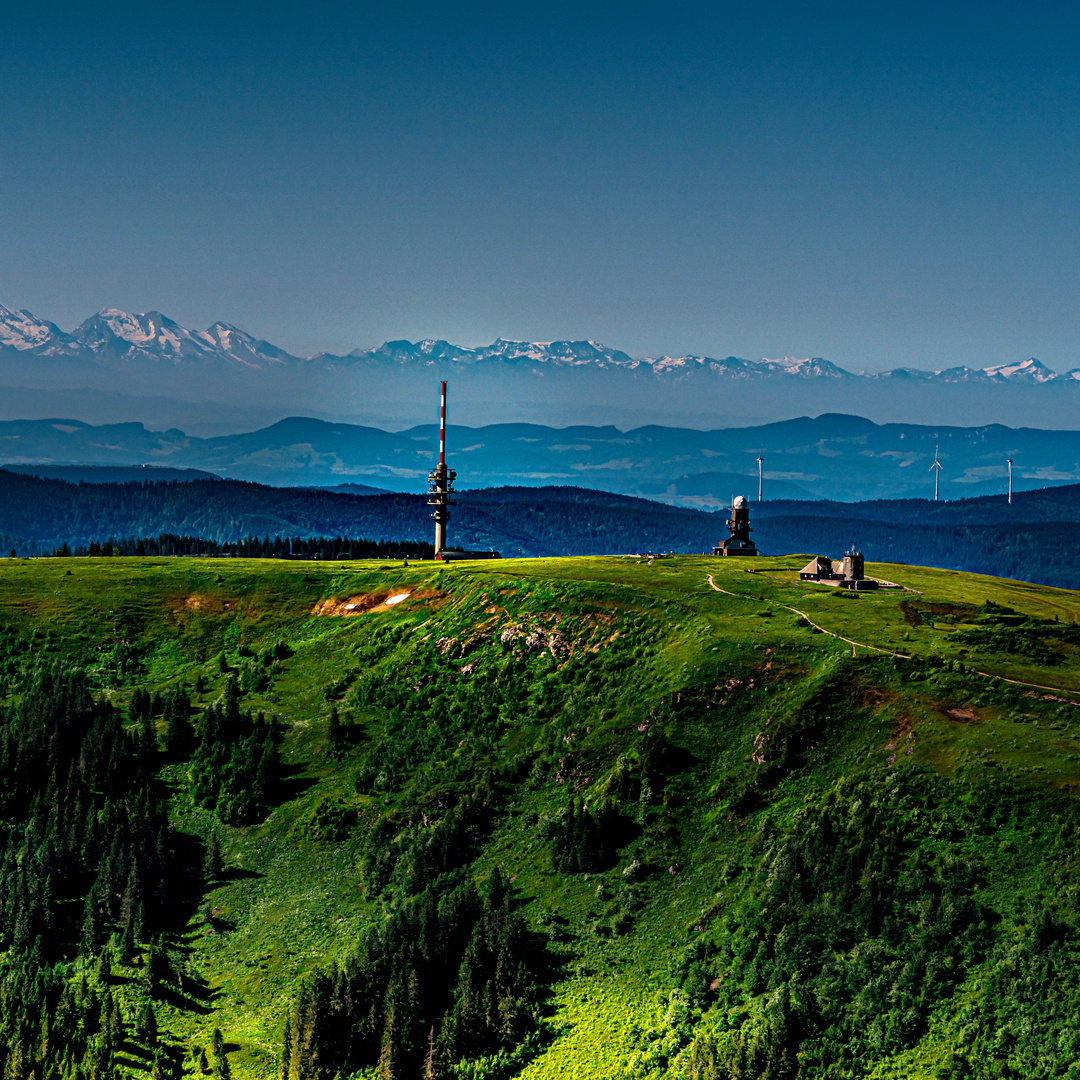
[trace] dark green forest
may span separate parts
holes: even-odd
[[[379,558],[430,558],[430,509],[425,496],[398,494],[358,496],[307,489],[283,489],[233,481],[212,481],[75,485],[0,470],[0,551],[45,556],[65,549],[74,554],[108,550],[129,554],[171,554],[220,554],[258,557]],[[837,557],[854,543],[870,561],[935,566],[1071,588],[1080,587],[1080,547],[1076,542],[1080,504],[1080,486],[1017,493],[1011,507],[1000,496],[937,504],[922,499],[863,503],[766,502],[752,509],[755,541],[766,555],[799,552]],[[706,553],[726,534],[723,513],[711,514],[585,488],[490,488],[460,493],[451,513],[451,542],[468,549],[500,551],[504,557],[680,551]]]
[[[181,1074],[181,1050],[159,1038],[154,1005],[162,1001],[199,1004],[209,996],[205,982],[185,974],[177,949],[180,933],[205,889],[224,873],[215,837],[208,844],[175,832],[159,770],[169,762],[189,761],[188,780],[192,800],[215,811],[223,823],[253,822],[279,797],[278,732],[260,715],[254,718],[239,708],[240,690],[230,676],[221,704],[194,713],[183,685],[163,694],[136,689],[126,711],[109,705],[101,690],[129,685],[139,668],[118,656],[91,678],[79,667],[36,662],[37,650],[18,633],[5,628],[0,644],[6,656],[4,690],[14,704],[0,710],[0,1065],[5,1077],[114,1077],[119,1063],[147,1070],[157,1079]],[[141,1009],[124,1014],[113,995],[121,966],[139,971]]]

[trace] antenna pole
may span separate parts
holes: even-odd
[[[453,483],[456,478],[456,472],[447,468],[445,454],[446,396],[447,381],[441,381],[439,452],[439,462],[437,468],[429,473],[429,496],[428,505],[434,507],[432,517],[435,523],[435,558],[439,559],[446,544],[446,529],[448,521],[448,507],[453,501],[448,497],[454,493]]]
[[[758,502],[762,502],[762,466],[763,458],[759,455],[757,459],[759,475],[758,496]]]
[[[1012,498],[1013,478],[1013,459],[1008,459],[1008,504],[1011,505]]]
[[[445,465],[445,433],[446,411],[446,394],[447,382],[442,380],[441,385],[440,435],[439,450],[439,466]]]

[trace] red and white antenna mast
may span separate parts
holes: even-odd
[[[456,472],[447,468],[445,457],[446,398],[447,381],[441,381],[441,388],[439,450],[439,460],[437,468],[429,473],[429,496],[428,505],[435,507],[432,516],[435,523],[435,558],[440,560],[442,552],[446,546],[446,531],[448,519],[448,507],[453,501],[448,497],[454,493],[453,483],[456,478]]]
[[[445,433],[446,411],[446,389],[447,385],[446,381],[441,381],[440,429],[439,456],[439,465],[445,465]]]

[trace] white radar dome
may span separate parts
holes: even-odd
[[[747,507],[747,499],[743,496],[738,496],[734,498],[732,505],[735,509]]]

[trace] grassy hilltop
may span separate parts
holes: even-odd
[[[289,1080],[334,1075],[505,1077],[1080,1077],[1080,889],[1076,878],[1080,815],[1080,593],[946,571],[873,564],[867,571],[903,587],[857,596],[796,580],[805,557],[741,560],[678,556],[510,560],[458,565],[177,559],[44,559],[0,561],[1,824],[0,1003],[8,1076],[27,1075],[35,1060],[63,1062],[54,1075],[134,1073],[278,1077],[287,1023]],[[94,773],[86,746],[111,729],[112,748]],[[37,1027],[19,1008],[38,992],[48,1021]],[[33,741],[35,716],[58,734]],[[57,747],[77,729],[69,764]],[[109,848],[110,829],[131,838]]]

